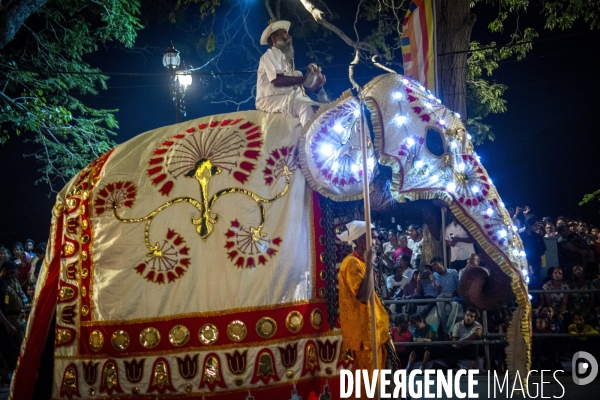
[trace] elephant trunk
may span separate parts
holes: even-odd
[[[511,278],[502,272],[497,265],[491,264],[488,268],[476,267],[468,268],[464,271],[459,283],[459,290],[461,295],[467,304],[471,305],[481,310],[494,310],[506,306],[513,296],[511,288]]]

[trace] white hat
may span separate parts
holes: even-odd
[[[281,20],[274,22],[270,23],[268,27],[264,30],[261,36],[260,43],[262,45],[268,45],[268,39],[271,35],[274,32],[281,29],[286,29],[284,30],[289,31],[290,26],[291,22],[283,20]]]
[[[346,242],[352,245],[355,240],[366,234],[366,221],[353,221],[345,225],[347,230],[337,236],[339,240]],[[374,229],[376,228],[371,223],[371,228]]]

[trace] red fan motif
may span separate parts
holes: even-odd
[[[111,183],[110,183],[103,187],[96,195],[94,203],[95,210],[98,215],[100,215],[106,211],[112,210],[114,205],[118,208],[125,207],[132,208],[137,194],[137,189],[134,183],[130,181],[124,182],[120,181]]]
[[[251,122],[238,119],[232,120],[214,121],[189,128],[183,133],[177,134],[170,139],[163,142],[154,152],[152,157],[148,162],[148,168],[147,173],[153,185],[159,188],[159,192],[166,197],[170,194],[175,184],[176,179],[195,169],[198,162],[203,159],[209,159],[212,164],[233,175],[235,179],[244,184],[248,179],[255,167],[263,145],[261,127]]]
[[[174,230],[168,229],[166,237],[160,247],[159,251],[149,256],[147,260],[136,267],[134,269],[148,281],[159,284],[171,283],[183,276],[190,266],[191,260],[189,256],[189,249],[185,244],[185,240]]]
[[[267,261],[277,254],[277,249],[283,240],[279,237],[275,238],[271,240],[266,238],[265,234],[257,240],[253,239],[257,233],[252,231],[253,228],[247,229],[236,220],[231,222],[231,226],[225,235],[227,239],[225,246],[228,252],[228,257],[238,268],[255,268],[258,264],[265,265]]]
[[[270,158],[266,160],[267,165],[263,171],[266,185],[270,185],[275,181],[283,174],[284,168],[286,165],[291,173],[298,169],[297,159],[295,152],[295,146],[286,146],[273,150]]]

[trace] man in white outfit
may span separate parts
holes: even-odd
[[[288,32],[291,23],[287,21],[278,21],[270,24],[261,35],[261,45],[269,45],[270,47],[260,59],[258,70],[256,102],[256,109],[274,113],[282,113],[299,119],[303,127],[321,104],[312,100],[306,95],[322,87],[326,81],[325,76],[321,74],[321,68],[314,64],[310,64],[305,75],[295,69],[294,62],[294,52],[291,37]]]

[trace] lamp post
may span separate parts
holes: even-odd
[[[171,75],[171,90],[172,98],[175,103],[175,122],[179,123],[179,113],[186,115],[184,96],[187,88],[192,82],[192,77],[190,71],[186,68],[185,63],[179,68],[181,60],[179,55],[179,51],[175,49],[171,41],[170,44],[163,54],[163,65],[167,68]]]

